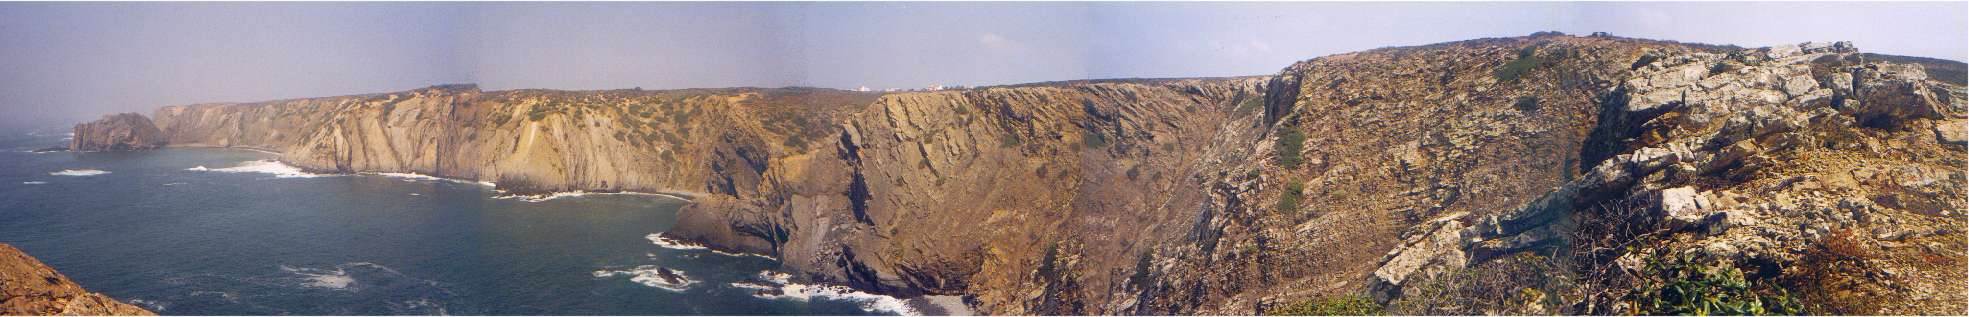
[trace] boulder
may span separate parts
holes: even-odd
[[[1968,122],[1957,120],[1938,121],[1933,128],[1933,130],[1939,143],[1950,145],[1969,145],[1969,126],[1965,126]]]

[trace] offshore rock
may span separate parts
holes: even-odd
[[[165,146],[168,141],[150,119],[135,113],[122,113],[107,116],[92,122],[78,124],[73,128],[74,135],[69,147],[69,151],[82,152],[115,151],[138,151],[154,149]]]

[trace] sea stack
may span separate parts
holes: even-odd
[[[74,129],[74,136],[69,147],[70,151],[81,152],[118,151],[135,151],[148,150],[162,147],[168,143],[160,131],[150,119],[137,113],[123,113],[106,116],[93,122],[77,124]]]

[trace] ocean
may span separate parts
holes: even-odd
[[[66,132],[14,133],[0,143],[0,240],[28,252],[88,289],[168,315],[383,315],[387,314],[574,315],[888,315],[917,313],[901,300],[830,286],[793,284],[770,257],[721,253],[667,241],[656,234],[669,228],[684,200],[658,195],[605,194],[512,197],[481,183],[407,174],[365,175],[325,175],[304,173],[273,161],[274,155],[246,150],[179,148],[133,153],[30,153],[34,149],[66,145]]]

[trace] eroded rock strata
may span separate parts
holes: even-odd
[[[1960,65],[1883,62],[1843,42],[1748,49],[1598,36],[1537,35],[1347,53],[1295,63],[1274,76],[1206,79],[1076,81],[944,91],[877,94],[818,89],[716,89],[661,91],[481,91],[472,86],[442,86],[388,94],[167,107],[156,111],[157,127],[173,146],[249,147],[280,152],[283,161],[312,170],[338,172],[412,172],[493,182],[518,193],[574,190],[668,192],[695,197],[669,235],[726,250],[770,254],[802,277],[891,294],[961,294],[980,311],[1005,314],[1255,313],[1326,298],[1357,296],[1405,313],[1650,313],[1635,298],[1526,282],[1493,303],[1430,304],[1427,299],[1458,296],[1452,279],[1533,258],[1560,263],[1547,278],[1597,286],[1663,258],[1694,258],[1708,265],[1745,269],[1767,291],[1823,288],[1834,279],[1851,293],[1798,296],[1821,312],[1944,313],[1964,311],[1964,84],[1929,78],[1927,72],[1960,72]],[[1635,206],[1629,235],[1599,234],[1609,206]],[[1827,244],[1864,250],[1854,266],[1823,261]],[[1917,298],[1857,308],[1847,300]],[[1433,311],[1414,307],[1458,307],[1464,311]],[[1604,241],[1632,247],[1602,250]]]
[[[0,244],[0,315],[79,315],[83,316],[98,315],[156,315],[149,311],[108,297],[102,294],[89,292],[58,272],[16,248],[6,244]]]

